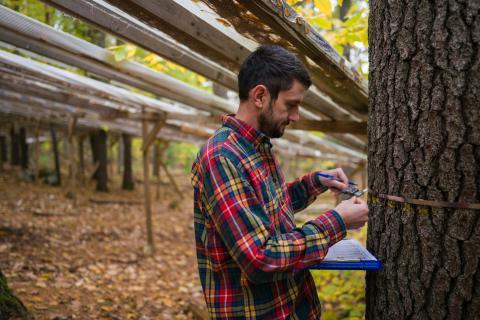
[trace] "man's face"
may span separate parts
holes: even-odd
[[[286,126],[292,122],[299,121],[299,106],[302,100],[305,92],[304,86],[296,80],[294,80],[293,85],[289,90],[280,91],[276,100],[268,99],[268,104],[261,112],[258,119],[260,131],[272,138],[280,138],[284,133]]]

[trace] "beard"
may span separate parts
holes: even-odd
[[[283,136],[286,127],[289,123],[289,121],[285,122],[275,122],[274,118],[273,105],[273,101],[270,101],[268,109],[261,113],[260,113],[258,121],[259,123],[259,128],[261,132],[262,132],[271,138],[279,138]]]

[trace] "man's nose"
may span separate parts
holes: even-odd
[[[295,122],[299,120],[300,119],[299,108],[294,108],[296,109],[291,112],[290,111],[289,117],[289,119],[291,122]]]

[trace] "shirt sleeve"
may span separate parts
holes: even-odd
[[[205,172],[203,187],[207,211],[230,254],[250,281],[257,283],[274,281],[291,275],[297,270],[302,269],[322,261],[330,246],[344,238],[346,234],[345,224],[340,216],[334,211],[329,211],[297,228],[288,233],[277,235],[270,235],[269,230],[270,221],[267,213],[258,200],[252,187],[243,174],[231,161],[222,156],[217,156],[210,159]]]
[[[320,194],[329,189],[321,183],[319,178],[316,172],[312,172],[301,177],[287,184],[287,189],[289,193],[292,200],[292,207],[294,214],[304,209],[310,205],[316,198]]]

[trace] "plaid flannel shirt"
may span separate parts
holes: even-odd
[[[192,184],[194,188],[194,222],[198,268],[207,306],[211,319],[320,319],[321,309],[312,275],[305,268],[322,261],[329,247],[345,237],[346,229],[342,219],[333,209],[299,227],[295,226],[293,214],[305,208],[322,192],[326,190],[315,173],[308,174],[290,183],[286,183],[271,149],[270,138],[231,115],[223,117],[223,125],[208,141],[200,151],[192,168]]]

